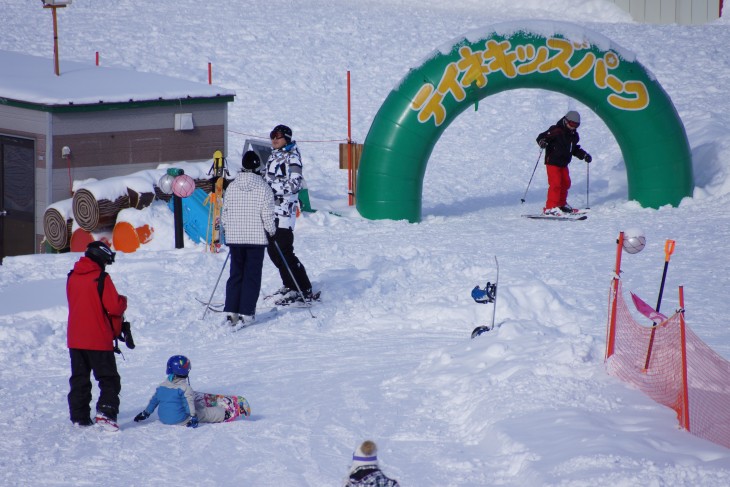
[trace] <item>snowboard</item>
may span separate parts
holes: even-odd
[[[477,285],[472,291],[472,298],[478,303],[484,304],[491,303],[493,304],[493,309],[491,326],[485,325],[476,327],[472,332],[471,337],[472,339],[494,328],[495,326],[496,307],[499,273],[499,265],[497,257],[495,255],[496,275],[495,282],[493,283],[487,282],[484,289],[480,289]]]
[[[223,406],[228,410],[230,414],[229,418],[224,421],[226,422],[231,422],[240,416],[249,417],[251,413],[250,405],[244,396],[227,395],[199,392],[195,392],[195,402],[204,404],[207,407]]]

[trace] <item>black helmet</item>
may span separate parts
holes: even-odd
[[[260,168],[261,162],[259,156],[254,151],[250,150],[243,154],[242,161],[242,171],[254,172],[255,173],[260,174]]]
[[[270,137],[272,140],[281,136],[284,136],[287,142],[287,143],[291,143],[293,133],[290,127],[285,125],[279,124],[270,132]]]
[[[103,267],[112,264],[114,261],[116,253],[112,251],[108,245],[101,241],[94,241],[89,244],[85,252],[85,256],[89,258],[98,264]]]

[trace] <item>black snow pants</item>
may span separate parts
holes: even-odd
[[[118,415],[120,402],[119,397],[121,389],[121,380],[117,370],[115,355],[113,351],[108,351],[69,349],[71,366],[70,391],[68,395],[68,400],[71,422],[86,423],[90,418],[90,405],[92,398],[92,384],[90,378],[92,371],[98,384],[100,391],[96,406],[96,410],[103,413],[110,418],[116,420]]]
[[[297,290],[297,287],[286,267],[287,263],[303,294],[311,291],[312,286],[304,267],[294,253],[294,238],[293,231],[288,228],[277,228],[274,237],[269,243],[267,250],[268,255],[272,262],[278,269],[283,285],[292,290]],[[286,264],[282,258],[273,242],[278,244],[286,260]]]

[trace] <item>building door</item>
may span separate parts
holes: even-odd
[[[35,253],[35,145],[34,140],[0,135],[0,264],[5,256],[23,255]]]

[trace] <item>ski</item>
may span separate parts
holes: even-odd
[[[574,213],[570,214],[558,215],[536,214],[524,214],[520,216],[531,219],[553,220],[562,221],[577,221],[586,220],[588,217],[588,215],[584,213]]]
[[[488,282],[483,289],[476,286],[472,291],[472,298],[478,303],[484,304],[491,303],[493,304],[493,309],[491,326],[487,325],[478,326],[472,331],[471,338],[475,338],[483,333],[495,328],[496,305],[499,275],[499,265],[497,257],[495,255],[496,275],[495,282],[493,283]]]
[[[208,307],[211,311],[216,310],[217,310],[224,307],[225,303],[217,303],[211,302],[210,304],[207,302],[195,296],[195,300],[199,302],[201,304],[208,306]]]
[[[272,319],[276,316],[278,312],[278,308],[274,307],[269,309],[256,311],[255,320],[245,323],[240,323],[235,326],[231,327],[233,332],[237,332],[255,325],[265,323]]]

